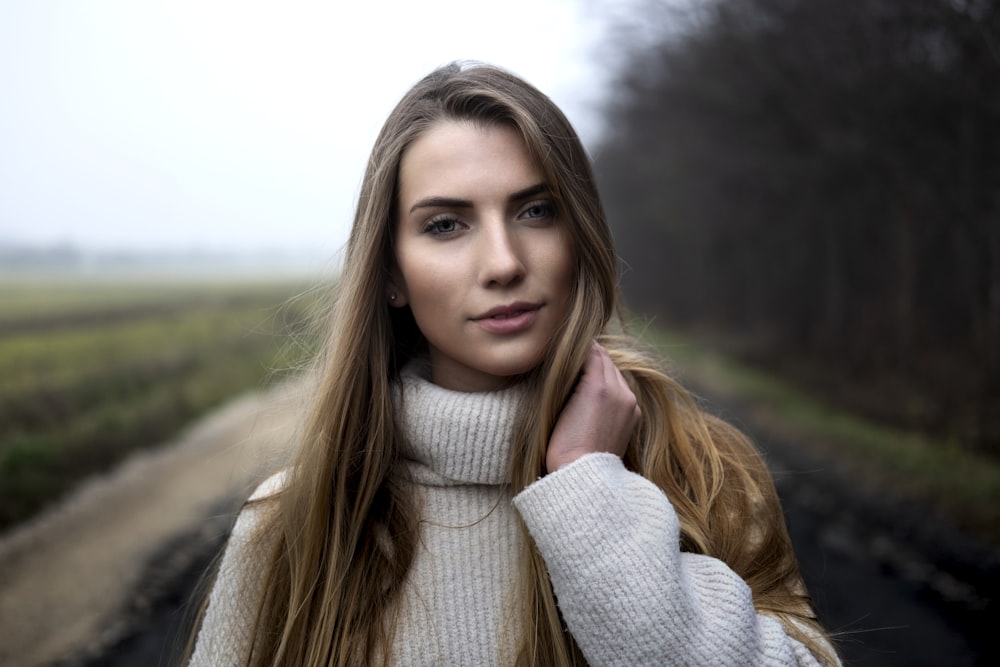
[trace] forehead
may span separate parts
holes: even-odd
[[[530,154],[524,141],[518,132],[510,126],[499,124],[483,125],[467,121],[445,120],[434,123],[409,146],[402,156],[399,175],[399,193],[402,200],[430,195],[458,195],[463,193],[447,191],[457,189],[487,192],[508,189],[518,190],[531,185],[546,182],[542,170]]]

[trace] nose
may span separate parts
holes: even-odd
[[[480,235],[479,261],[480,265],[480,278],[483,285],[505,287],[515,284],[524,277],[525,269],[521,249],[515,234],[505,220],[493,220],[483,225]]]

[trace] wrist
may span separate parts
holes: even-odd
[[[546,464],[546,472],[549,474],[566,467],[589,454],[598,453],[597,451],[582,450],[574,450],[547,455]]]
[[[580,458],[582,454],[576,453],[564,453],[559,455],[547,455],[546,462],[546,469],[547,473],[552,473]]]

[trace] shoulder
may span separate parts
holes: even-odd
[[[235,544],[245,548],[260,540],[267,531],[267,527],[272,525],[277,514],[279,498],[288,482],[288,470],[282,470],[273,474],[260,483],[250,495],[237,516],[230,538],[230,545]]]
[[[275,498],[285,487],[288,481],[288,469],[282,469],[267,478],[257,486],[249,498],[248,502],[251,502]]]
[[[287,474],[283,471],[269,477],[259,484],[239,512],[220,561],[190,664],[195,665],[243,664],[253,642],[251,634],[266,586],[271,566],[270,561],[280,533],[277,529],[278,498],[287,481]]]

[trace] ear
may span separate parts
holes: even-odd
[[[408,301],[405,290],[401,289],[397,287],[397,282],[394,280],[388,283],[386,290],[386,298],[390,306],[400,308],[408,305]]]

